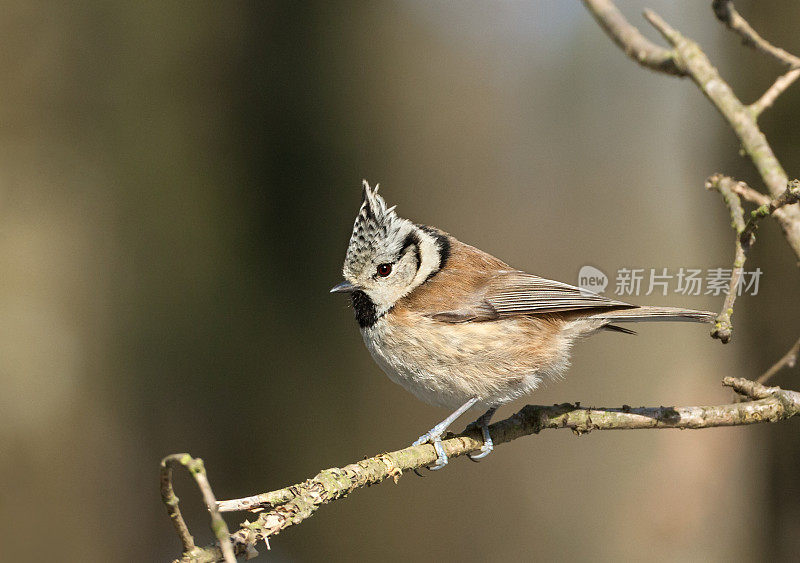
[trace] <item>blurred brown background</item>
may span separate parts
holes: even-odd
[[[157,463],[167,453],[186,451],[204,458],[218,499],[247,495],[300,481],[325,468],[405,446],[448,413],[421,403],[386,378],[368,356],[345,299],[327,293],[336,282],[360,196],[360,181],[381,182],[383,194],[404,216],[441,227],[523,269],[575,284],[579,267],[589,263],[612,275],[620,267],[730,267],[734,240],[719,196],[703,190],[704,177],[719,170],[758,183],[725,123],[691,83],[640,69],[613,46],[578,2],[413,2],[54,3],[7,2],[0,23],[0,377],[0,556],[15,561],[165,561],[179,554],[179,545],[158,497]],[[423,480],[410,475],[323,508],[304,524],[273,539],[272,561],[406,560],[437,561],[625,559],[731,561],[788,559],[800,549],[799,425],[791,421],[779,425],[694,432],[545,433],[504,446],[479,465],[460,460]],[[797,268],[775,225],[764,225],[750,265],[765,269],[760,293],[737,304],[734,342],[724,347],[697,325],[643,325],[637,337],[603,334],[578,346],[570,376],[529,398],[534,403],[577,401],[593,405],[711,404],[730,401],[720,377],[758,375],[788,349],[800,331]],[[756,99],[781,69],[745,48],[713,18],[709,2],[620,2],[620,8],[654,40],[638,13],[649,6],[702,45],[745,101]],[[798,177],[800,89],[797,85],[763,116],[763,127],[791,177]],[[798,54],[798,2],[736,3],[765,37]],[[176,485],[193,532],[203,545],[211,536],[194,486],[181,475]],[[637,301],[718,310],[722,298],[670,294]],[[798,369],[781,373],[775,383],[800,388]]]

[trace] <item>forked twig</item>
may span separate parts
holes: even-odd
[[[713,0],[712,7],[717,18],[729,28],[740,36],[744,43],[775,59],[779,62],[791,68],[800,68],[800,57],[795,56],[780,48],[774,46],[769,42],[760,36],[738,12],[733,5],[732,0]]]
[[[201,561],[208,548],[197,548],[180,511],[178,498],[175,494],[172,482],[173,468],[177,466],[183,466],[190,472],[201,492],[211,517],[211,528],[219,542],[220,560],[226,563],[235,563],[235,558],[228,528],[217,507],[217,503],[206,474],[202,458],[193,458],[187,453],[171,454],[162,460],[160,466],[161,497],[182,544],[184,556],[189,556],[195,561]]]
[[[750,400],[719,406],[589,408],[567,403],[553,406],[528,405],[512,416],[489,426],[496,446],[547,429],[569,429],[577,435],[597,430],[649,429],[698,429],[775,422],[800,414],[800,393],[762,385],[750,380],[726,377],[722,383]],[[355,491],[391,478],[397,481],[404,472],[430,465],[438,458],[433,446],[427,444],[378,455],[343,467],[324,470],[305,482],[253,497],[218,502],[220,510],[248,510],[260,513],[254,522],[245,522],[230,538],[236,554],[253,554],[255,544],[307,519],[322,505],[342,498]],[[452,459],[481,449],[482,440],[477,429],[455,435],[450,434],[442,443],[448,457]],[[214,545],[184,553],[179,562],[221,561],[221,554],[218,547]],[[220,545],[230,544],[220,540]]]

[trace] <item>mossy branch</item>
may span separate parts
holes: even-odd
[[[735,9],[731,0],[714,0],[712,7],[718,19],[744,39],[746,44],[788,66],[790,70],[778,79],[758,100],[749,106],[743,104],[717,70],[697,43],[682,35],[653,11],[645,10],[644,16],[672,47],[670,51],[651,44],[648,48],[664,56],[668,54],[671,65],[669,71],[649,63],[636,54],[639,32],[618,11],[611,0],[583,0],[587,8],[614,42],[629,56],[644,66],[670,74],[689,77],[712,103],[733,130],[761,177],[771,197],[763,195],[721,174],[716,174],[707,180],[706,186],[720,192],[729,208],[736,232],[735,253],[729,290],[711,333],[712,337],[726,343],[731,339],[733,327],[731,317],[748,253],[755,240],[757,221],[771,215],[778,223],[800,266],[800,208],[794,205],[800,198],[800,189],[796,180],[791,182],[757,123],[759,115],[775,101],[800,75],[800,58],[774,46],[760,36]],[[747,222],[739,196],[745,188],[748,200],[760,200],[759,208],[752,212]]]
[[[800,393],[762,385],[745,379],[725,378],[722,383],[748,399],[743,402],[714,406],[594,408],[567,403],[550,406],[528,405],[512,416],[489,427],[496,446],[547,429],[569,429],[579,435],[598,430],[665,429],[698,429],[775,422],[800,414]],[[217,502],[218,511],[251,511],[259,514],[253,522],[245,521],[238,531],[228,537],[227,545],[240,555],[254,556],[256,543],[268,541],[269,537],[310,517],[320,506],[344,497],[355,491],[392,478],[396,483],[403,473],[433,464],[438,457],[432,445],[426,444],[377,455],[340,468],[326,469],[310,479],[285,488],[245,498]],[[469,430],[457,435],[450,434],[442,443],[449,459],[480,450],[482,441],[478,430]],[[186,550],[178,561],[182,563],[222,561],[222,553],[218,545]]]
[[[197,547],[182,516],[179,506],[179,500],[174,491],[172,483],[173,468],[181,466],[186,468],[192,476],[201,492],[210,514],[210,520],[211,528],[218,540],[220,546],[218,556],[214,561],[223,561],[227,563],[236,563],[232,544],[227,540],[230,535],[229,530],[217,507],[217,503],[207,477],[202,459],[193,457],[186,453],[171,454],[162,460],[160,466],[160,477],[162,501],[165,506],[182,544],[184,556],[189,556],[198,561],[204,556],[206,549]]]

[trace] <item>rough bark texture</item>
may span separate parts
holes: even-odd
[[[547,429],[569,429],[579,435],[598,430],[661,429],[697,429],[755,424],[785,420],[800,413],[800,393],[762,385],[745,379],[725,378],[722,383],[751,400],[718,406],[595,408],[566,403],[552,406],[528,405],[514,415],[489,427],[496,446]],[[281,489],[245,498],[217,502],[219,512],[247,510],[260,513],[253,522],[245,521],[238,530],[229,537],[236,555],[254,556],[256,545],[281,531],[310,517],[320,506],[344,497],[358,489],[379,483],[389,478],[397,481],[404,472],[425,467],[434,463],[438,457],[433,447],[427,444],[382,454],[339,468],[330,468],[303,482]],[[476,429],[444,439],[443,446],[449,458],[453,458],[480,450],[483,441]],[[182,555],[180,562],[223,561],[219,546],[201,548],[193,547]]]

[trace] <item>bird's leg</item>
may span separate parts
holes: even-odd
[[[476,462],[486,456],[493,451],[494,446],[488,428],[489,422],[496,411],[498,407],[493,407],[489,409],[474,422],[467,427],[478,427],[481,429],[484,443],[481,449],[480,453],[474,455],[468,454],[469,459]]]
[[[430,442],[434,447],[439,457],[433,466],[429,466],[429,470],[437,470],[442,468],[449,462],[441,444],[441,438],[451,424],[466,411],[474,405],[478,400],[477,398],[472,398],[465,403],[450,415],[413,443],[412,446],[415,446]]]

